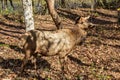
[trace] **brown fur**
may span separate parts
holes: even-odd
[[[86,37],[87,33],[87,32],[83,29],[88,27],[87,20],[89,18],[84,19],[86,18],[81,17],[79,20],[78,19],[74,28],[72,28],[62,29],[54,31],[44,31],[36,30],[32,30],[28,32],[23,36],[23,40],[24,44],[23,49],[25,53],[25,59],[24,57],[22,68],[23,68],[27,61],[32,55],[40,53],[38,54],[41,54],[47,56],[57,55],[58,54],[61,58],[66,56],[71,51],[75,45],[81,42]]]

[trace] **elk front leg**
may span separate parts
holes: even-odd
[[[24,68],[30,58],[31,54],[30,55],[31,51],[30,50],[26,50],[28,51],[25,51],[25,56],[23,60],[23,62],[21,68],[21,74],[24,70]]]
[[[32,55],[31,60],[32,64],[34,64],[34,69],[37,70],[36,60],[37,62],[36,57],[37,59],[37,54],[33,54],[35,55]]]

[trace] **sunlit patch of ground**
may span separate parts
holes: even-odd
[[[89,29],[88,30],[88,35],[84,43],[80,45],[76,46],[76,48],[71,52],[72,54],[71,55],[67,57],[66,61],[64,63],[64,71],[65,77],[69,80],[100,80],[115,80],[120,79],[120,31],[120,27],[115,23],[116,19],[116,12],[114,11],[113,10],[111,14],[111,11],[101,9],[103,10],[98,10],[99,12],[93,14],[95,15],[91,17],[91,22],[92,22],[98,25],[94,27]],[[58,56],[44,57],[39,58],[37,62],[37,66],[38,66],[37,72],[33,69],[33,65],[30,63],[28,63],[23,74],[24,75],[18,75],[24,54],[20,46],[20,35],[21,35],[25,32],[25,28],[23,24],[18,21],[15,20],[19,19],[15,17],[11,17],[15,15],[8,15],[7,17],[5,16],[0,16],[0,79],[12,79],[10,80],[17,79],[22,79],[29,80],[36,79],[40,80],[44,79],[49,80],[62,80],[63,76],[61,73],[62,72],[60,67],[61,67]],[[36,29],[54,29],[55,27],[53,22],[50,16],[48,15],[44,16],[36,15],[35,18],[35,23]],[[80,10],[75,10],[71,11],[71,13],[66,12],[66,13],[61,11],[61,16],[63,22],[63,26],[68,27],[74,26],[74,20],[70,19],[75,17],[68,18],[70,17],[66,17],[73,13],[77,16],[82,15],[86,15],[90,14],[87,9],[83,10],[79,9]],[[68,15],[62,15],[62,14],[70,14]]]

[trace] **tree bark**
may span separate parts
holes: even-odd
[[[2,10],[6,9],[8,6],[8,0],[1,0]],[[11,0],[9,0],[10,4],[14,11],[15,8],[13,4],[13,1]]]
[[[40,6],[40,0],[38,0],[37,5],[38,6]]]
[[[91,9],[92,11],[96,11],[96,5],[97,1],[96,0],[92,0]]]
[[[65,0],[61,0],[61,4],[60,4],[62,8],[66,8],[66,5]]]
[[[116,11],[118,12],[118,24],[120,24],[120,10]]]
[[[45,0],[47,4],[49,12],[57,28],[58,29],[62,28],[61,25],[61,20],[55,9],[54,4],[55,1],[53,0]]]
[[[2,10],[6,9],[6,6],[7,0],[1,0]]]
[[[22,3],[23,1],[23,6],[24,16],[26,29],[26,32],[32,30],[34,30],[34,25],[33,12],[32,4],[32,0],[23,0]]]
[[[9,0],[11,7],[12,5],[13,11],[15,8],[13,4],[13,0]]]
[[[117,2],[117,7],[118,19],[118,25],[120,25],[120,1]]]

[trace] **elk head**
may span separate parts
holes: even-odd
[[[79,28],[83,29],[87,29],[88,27],[94,25],[92,23],[88,21],[90,17],[91,16],[86,16],[88,17],[79,17],[76,19],[75,26],[76,24]]]

